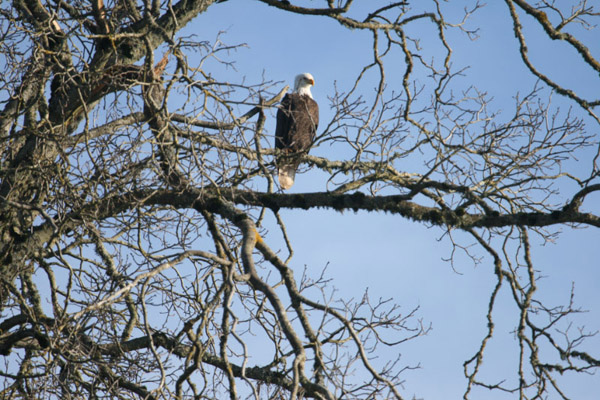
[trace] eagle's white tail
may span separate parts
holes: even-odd
[[[283,190],[287,190],[287,189],[291,188],[294,183],[296,168],[294,165],[281,165],[278,170],[278,178],[280,186]]]

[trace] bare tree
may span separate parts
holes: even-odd
[[[583,117],[598,122],[599,101],[560,85],[529,57],[522,19],[529,18],[553,40],[562,41],[591,70],[600,73],[600,63],[576,34],[581,27],[592,29],[599,12],[585,1],[569,4],[546,1],[505,0],[523,62],[540,83],[528,93],[516,97],[510,119],[495,113],[487,95],[459,80],[462,70],[454,70],[450,30],[469,41],[477,32],[464,23],[481,5],[465,8],[463,20],[450,20],[440,2],[374,2],[362,16],[350,0],[302,1],[256,0],[279,9],[283,16],[294,13],[318,23],[325,18],[339,22],[339,28],[370,31],[374,44],[355,83],[330,95],[333,118],[322,123],[314,146],[330,144],[343,159],[306,156],[303,164],[327,174],[328,180],[309,193],[283,194],[273,181],[273,134],[264,125],[287,88],[279,82],[220,79],[222,71],[203,62],[233,48],[176,35],[190,20],[208,18],[216,0],[134,1],[15,0],[1,5],[2,56],[0,137],[3,143],[0,170],[0,339],[2,398],[319,398],[403,398],[404,371],[413,367],[393,358],[383,361],[374,357],[381,348],[391,348],[390,355],[429,330],[414,311],[406,313],[389,301],[336,299],[331,280],[291,270],[292,250],[280,209],[387,212],[443,229],[458,251],[470,252],[469,243],[454,241],[453,232],[466,232],[492,262],[498,283],[488,297],[487,334],[464,365],[467,398],[479,387],[512,393],[520,398],[569,397],[560,387],[563,372],[593,373],[599,365],[598,353],[585,349],[585,339],[594,333],[583,329],[573,336],[554,327],[578,311],[576,304],[547,305],[537,297],[538,278],[544,273],[532,263],[530,235],[551,240],[554,226],[600,226],[600,216],[584,209],[585,199],[600,190],[598,155],[589,161],[585,175],[568,171],[563,161],[599,143]],[[497,294],[507,289],[519,315],[514,331],[519,349],[519,369],[490,381],[479,374],[489,340],[494,334]],[[402,87],[390,88],[385,80],[390,57],[404,58]],[[435,36],[445,55],[432,60],[418,42],[424,26]],[[378,78],[374,96],[365,96],[362,90],[369,75]],[[549,90],[573,105],[568,110],[552,106]],[[412,159],[425,160],[417,170],[403,171]],[[188,62],[192,51],[202,55],[199,65]],[[287,248],[272,247],[282,237]]]

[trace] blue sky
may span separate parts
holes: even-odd
[[[446,399],[462,397],[466,385],[461,364],[473,355],[486,331],[485,313],[495,278],[490,260],[486,256],[478,266],[465,257],[457,257],[454,268],[444,260],[450,256],[451,244],[439,228],[431,228],[383,213],[336,213],[326,210],[284,211],[282,215],[296,252],[290,264],[301,274],[303,268],[317,276],[325,266],[339,297],[360,298],[366,289],[373,298],[391,298],[407,312],[418,306],[418,316],[433,328],[429,335],[406,344],[402,349],[403,359],[409,364],[421,363],[421,369],[407,372],[403,393],[407,398]],[[371,55],[371,34],[358,30],[350,31],[325,18],[290,15],[257,2],[232,0],[213,6],[187,26],[180,36],[195,34],[199,40],[213,40],[222,30],[221,40],[228,44],[246,43],[247,47],[229,55],[236,62],[235,69],[206,69],[221,80],[260,82],[262,75],[271,80],[290,85],[298,72],[311,72],[317,81],[312,93],[321,106],[321,122],[331,118],[327,97],[333,93],[334,82],[346,90]],[[478,41],[470,41],[462,34],[448,34],[453,49],[455,69],[469,66],[459,82],[466,88],[473,84],[494,98],[493,106],[510,114],[516,93],[526,93],[536,83],[518,58],[518,47],[506,5],[502,2],[491,2],[474,16],[469,26],[480,28]],[[600,230],[591,228],[574,230],[569,227],[559,227],[562,232],[554,244],[544,244],[533,236],[533,261],[545,277],[539,283],[539,291],[550,305],[564,304],[568,300],[572,283],[576,286],[576,305],[591,311],[574,319],[574,325],[585,325],[591,332],[600,328],[600,268]],[[560,43],[550,42],[524,18],[531,57],[558,81],[589,97],[600,92],[600,80],[579,63],[573,52]],[[497,336],[491,343],[489,357],[484,363],[483,377],[516,369],[517,350],[512,332],[517,322],[507,291],[502,291],[499,301],[502,305],[496,314]],[[592,399],[600,389],[600,376],[567,377],[566,393],[576,399]],[[313,171],[299,175],[292,192],[325,191],[326,175]],[[399,53],[387,60],[387,78],[390,86],[399,85],[405,64]],[[441,54],[430,28],[415,26],[413,35],[422,31],[422,45],[434,56]],[[589,167],[591,151],[566,164],[575,172]],[[321,146],[311,153],[334,159],[342,159],[344,154],[331,154],[330,146]],[[480,391],[473,398],[504,399],[511,396]],[[599,212],[599,199],[597,195],[586,200],[585,208]],[[600,56],[598,41],[587,40],[595,57]],[[276,235],[270,235],[270,246],[284,250]],[[456,239],[466,244],[472,241],[464,234],[455,231]],[[590,339],[587,349],[600,348],[600,339]],[[374,4],[386,5],[388,1],[356,2],[359,7]],[[589,132],[597,135],[599,127],[588,120]],[[274,132],[274,119],[272,114],[266,129]],[[267,227],[273,232],[278,231],[273,221],[267,220]],[[567,104],[557,95],[553,96],[556,105]],[[444,3],[451,15],[459,11]],[[406,170],[419,169],[419,165],[409,165]],[[319,2],[303,2],[315,7]],[[373,95],[365,88],[365,96]],[[584,34],[588,40],[593,32]]]

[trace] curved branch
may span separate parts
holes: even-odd
[[[522,26],[512,0],[505,0],[509,8],[513,22],[513,28],[515,35],[519,41],[521,57],[523,61],[532,74],[533,74],[559,93],[564,96],[570,98],[576,102],[592,116],[596,121],[600,122],[600,118],[592,110],[592,108],[600,105],[600,100],[590,102],[578,96],[573,90],[565,88],[559,85],[547,76],[539,71],[530,60],[528,54],[528,50],[524,35],[522,31]],[[539,20],[547,19],[544,13],[531,8],[529,8],[530,12],[536,11],[533,15]],[[523,2],[517,1],[520,6],[524,6]],[[595,65],[592,66],[596,69]],[[564,35],[568,34],[560,34]]]
[[[587,64],[591,66],[596,71],[600,72],[600,62],[594,58],[588,48],[570,34],[565,32],[561,32],[553,27],[548,18],[545,12],[542,11],[535,8],[523,0],[512,0],[522,9],[528,14],[533,17],[538,21],[550,38],[554,40],[560,40],[565,41],[571,45],[580,54]],[[591,104],[596,105],[600,104],[600,100]]]

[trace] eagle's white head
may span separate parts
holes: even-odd
[[[301,95],[306,95],[312,98],[312,93],[311,95],[310,87],[314,85],[315,83],[313,76],[309,73],[305,73],[296,75],[294,85],[294,93],[297,93]]]

